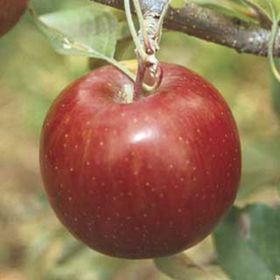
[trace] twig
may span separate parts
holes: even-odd
[[[260,24],[249,23],[237,18],[226,16],[208,8],[201,7],[193,3],[186,3],[182,8],[178,9],[169,8],[164,23],[164,27],[170,30],[179,31],[204,40],[232,48],[241,53],[248,53],[263,56],[268,56],[268,47],[271,35],[271,31]],[[124,9],[123,0],[94,0],[96,2],[120,9]],[[279,30],[275,43],[274,56],[280,56],[280,32]],[[142,0],[142,8],[147,0]],[[157,7],[156,0],[149,0],[155,2],[155,7]]]

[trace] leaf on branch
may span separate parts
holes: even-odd
[[[103,10],[95,5],[91,4],[91,5],[71,10],[61,11],[41,16],[37,16],[31,5],[29,9],[36,23],[39,28],[49,40],[55,50],[61,54],[70,55],[78,55],[99,58],[107,57],[112,58],[114,54],[117,40],[119,36],[119,27],[118,22],[114,16],[109,12]]]
[[[261,204],[255,204],[247,207],[245,209],[233,208],[227,217],[215,232],[214,239],[218,255],[218,262],[222,267],[226,273],[230,276],[232,280],[272,280],[276,274],[280,274],[280,222],[280,206],[274,208]]]
[[[127,39],[131,37],[130,31],[129,30],[128,25],[126,21],[120,21],[118,22],[118,26],[117,39],[120,40]]]
[[[155,259],[154,262],[157,268],[162,272],[173,279],[180,280],[230,280],[222,271],[218,266],[211,265],[203,267],[195,263],[185,254],[179,254],[173,256]]]

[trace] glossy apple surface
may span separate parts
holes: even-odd
[[[77,81],[64,90],[54,103],[47,116],[42,131],[40,157],[41,170],[47,194],[51,204],[59,219],[73,235],[97,251],[113,256],[128,258],[150,258],[173,254],[188,248],[199,242],[211,232],[218,221],[233,203],[237,190],[240,177],[240,144],[237,129],[229,108],[216,89],[199,76],[180,66],[169,64],[163,64],[163,81],[156,93],[129,104],[116,103],[116,97],[123,89],[124,85],[131,83],[124,75],[110,65],[98,69]]]
[[[27,5],[27,0],[0,0],[0,37],[2,36],[12,28],[18,21],[21,16],[25,10]]]

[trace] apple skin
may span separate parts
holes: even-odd
[[[28,0],[0,0],[0,37],[2,36],[12,28],[18,21],[25,10],[28,2]]]
[[[135,259],[160,257],[177,253],[194,245],[206,237],[232,204],[235,198],[240,178],[241,166],[240,143],[237,128],[230,109],[215,88],[198,75],[180,66],[162,63],[163,80],[156,93],[129,104],[115,103],[116,94],[122,90],[125,84],[131,84],[127,77],[111,66],[102,67],[75,82],[63,91],[53,104],[46,117],[41,136],[40,159],[41,171],[45,187],[50,203],[59,219],[73,235],[93,249],[111,256]]]

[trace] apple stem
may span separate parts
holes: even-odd
[[[143,87],[146,92],[153,92],[161,83],[163,73],[158,60],[155,55],[159,49],[159,43],[161,38],[163,22],[163,19],[167,11],[170,0],[151,1],[147,1],[143,4],[142,2],[143,7],[141,7],[139,0],[133,0],[133,2],[140,26],[140,31],[137,33],[133,20],[131,11],[130,0],[124,0],[125,11],[129,28],[136,47],[135,51],[138,59],[138,68],[137,75],[134,87],[134,99],[140,99]]]
[[[134,99],[136,100],[140,99],[142,92],[142,86],[145,74],[146,69],[143,63],[139,63],[139,58],[138,60],[138,66],[136,80],[134,84]]]
[[[131,11],[130,0],[124,0],[124,2],[125,12],[128,24],[129,29],[131,34],[139,56],[141,56],[144,60],[146,57],[146,53],[143,48],[139,39],[133,20]]]

